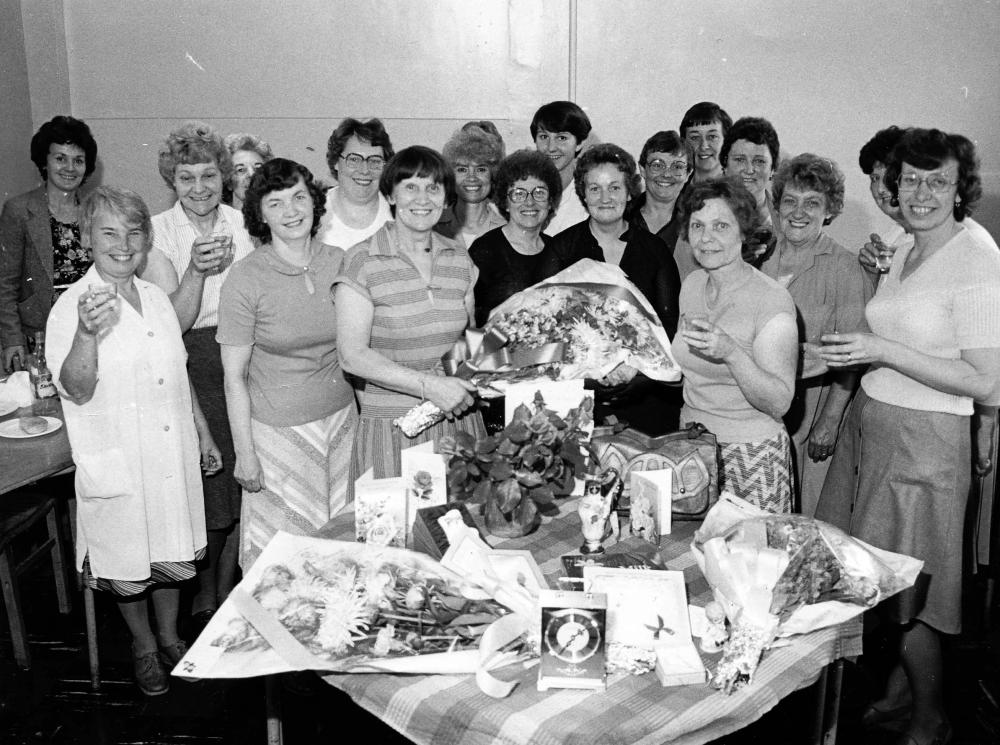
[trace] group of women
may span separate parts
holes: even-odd
[[[899,224],[898,235],[870,242],[856,257],[824,232],[844,206],[844,175],[832,160],[808,153],[782,160],[775,128],[759,116],[732,120],[718,105],[704,101],[686,112],[678,131],[656,132],[637,160],[614,143],[588,144],[591,122],[576,104],[559,101],[540,107],[530,126],[536,148],[508,154],[492,122],[469,121],[438,151],[418,145],[395,152],[381,121],[343,120],[329,138],[327,160],[335,184],[324,192],[306,167],[278,156],[252,134],[221,135],[196,121],[170,132],[160,151],[159,171],[178,201],[152,219],[138,195],[102,185],[81,202],[78,191],[96,162],[96,145],[85,123],[61,116],[41,127],[31,146],[45,186],[7,202],[0,220],[0,335],[5,370],[14,368],[33,332],[48,328],[49,361],[61,388],[80,498],[78,560],[90,583],[114,591],[133,636],[136,677],[146,694],[166,691],[165,671],[185,650],[176,632],[177,581],[198,574],[193,612],[209,617],[233,585],[236,561],[246,570],[276,530],[311,533],[349,502],[355,478],[398,476],[404,437],[391,422],[422,401],[433,401],[447,416],[415,441],[455,432],[485,433],[473,385],[443,373],[441,358],[470,325],[483,325],[494,306],[585,257],[618,265],[655,309],[684,375],[683,391],[622,370],[597,384],[598,413],[615,415],[654,435],[697,421],[717,435],[723,487],[769,511],[813,513],[878,546],[924,559],[922,581],[879,609],[900,631],[900,666],[866,717],[870,725],[908,716],[907,734],[917,743],[945,742],[951,734],[943,709],[939,634],[959,630],[960,536],[970,474],[970,415],[982,416],[979,469],[989,468],[988,418],[1000,385],[1000,254],[988,234],[968,217],[981,193],[974,147],[966,138],[933,130],[887,128],[863,147],[859,160],[879,207]],[[154,635],[146,610],[147,587],[158,617]]]

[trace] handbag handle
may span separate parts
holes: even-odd
[[[697,439],[699,438],[708,431],[706,427],[699,422],[690,422],[685,429],[686,435],[688,439]]]

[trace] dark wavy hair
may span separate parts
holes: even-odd
[[[491,197],[504,218],[509,220],[509,206],[507,193],[517,181],[533,177],[539,179],[549,191],[549,215],[554,214],[560,204],[562,193],[562,183],[558,170],[549,157],[535,150],[523,149],[513,153],[502,161],[498,168]]]
[[[694,153],[685,140],[674,130],[660,131],[651,136],[645,143],[641,151],[638,163],[645,168],[650,153],[659,152],[674,154],[684,154],[687,160],[689,172],[693,167]]]
[[[638,173],[635,160],[629,153],[619,146],[609,143],[599,143],[586,150],[577,160],[574,169],[574,187],[577,195],[583,204],[586,205],[585,194],[586,187],[585,182],[587,173],[594,168],[604,164],[612,164],[624,175],[630,201],[641,192],[641,178]]]
[[[261,168],[254,173],[247,187],[242,210],[246,228],[250,235],[268,244],[271,240],[271,230],[263,217],[261,205],[264,197],[270,193],[290,188],[296,185],[300,179],[304,182],[313,202],[313,219],[310,234],[315,237],[320,225],[320,221],[326,210],[324,190],[315,181],[312,173],[307,167],[289,159],[281,158],[273,158],[263,164]]]
[[[860,149],[858,163],[864,174],[870,176],[876,162],[880,162],[884,165],[887,165],[893,150],[906,132],[906,130],[895,125],[892,125],[879,131]]]
[[[539,127],[549,132],[569,132],[576,138],[578,147],[586,140],[592,129],[592,125],[588,117],[581,107],[571,101],[553,101],[540,107],[535,113],[530,124],[530,132],[533,140],[537,138]]]
[[[92,174],[96,167],[97,153],[98,147],[89,127],[85,122],[70,116],[59,115],[41,125],[32,138],[30,144],[30,156],[43,179],[47,179],[47,158],[51,145],[73,145],[83,149],[85,157],[85,172],[83,183]]]
[[[903,162],[922,170],[931,170],[941,167],[947,159],[956,159],[958,166],[957,200],[953,209],[954,218],[959,222],[972,213],[983,192],[979,169],[979,159],[972,141],[960,134],[949,134],[937,129],[923,129],[915,128],[906,131],[894,149],[887,164],[885,183],[894,197],[898,198],[898,182]]]
[[[742,183],[730,178],[718,178],[692,184],[682,196],[680,206],[680,225],[681,235],[685,241],[689,241],[689,222],[692,214],[702,209],[709,199],[720,199],[724,201],[736,217],[744,244],[759,226],[760,220],[756,199],[753,195]]]
[[[775,205],[779,205],[785,188],[790,186],[794,188],[819,192],[825,196],[829,216],[824,222],[824,226],[829,224],[843,211],[845,194],[845,176],[833,160],[809,153],[803,153],[782,163],[774,175],[772,182],[773,201]]]
[[[704,101],[694,105],[685,112],[679,128],[679,132],[682,138],[686,138],[687,129],[692,126],[711,124],[716,121],[721,122],[723,138],[727,140],[729,131],[732,126],[732,120],[728,113],[717,104],[713,102]]]
[[[381,120],[375,117],[364,122],[357,119],[348,117],[341,121],[331,134],[328,140],[327,151],[327,164],[331,174],[336,176],[338,162],[350,137],[354,136],[374,147],[380,147],[386,160],[390,160],[395,153],[389,136]]]
[[[397,184],[411,177],[419,177],[430,178],[432,182],[442,185],[445,190],[445,206],[453,206],[457,200],[456,183],[453,170],[444,159],[441,154],[429,147],[416,145],[405,148],[397,153],[387,164],[380,177],[379,188],[383,195],[388,198]],[[395,205],[391,205],[392,213],[395,217]]]
[[[725,136],[719,157],[720,162],[725,168],[732,144],[740,140],[744,140],[757,145],[766,145],[772,158],[772,169],[778,168],[780,147],[778,135],[772,124],[766,119],[759,117],[742,117],[734,123]]]

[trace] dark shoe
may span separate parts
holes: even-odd
[[[190,637],[192,641],[198,638],[210,621],[216,611],[209,609],[193,614],[190,619]]]
[[[141,691],[148,696],[157,696],[167,693],[169,689],[169,680],[161,662],[158,652],[152,652],[139,656],[133,652],[133,663],[136,682]]]
[[[948,745],[951,741],[953,737],[953,731],[949,722],[943,721],[938,726],[935,732],[933,739],[923,745]],[[897,743],[897,745],[922,745],[912,735],[904,735]]]
[[[861,722],[863,727],[867,730],[872,730],[881,728],[889,724],[901,722],[906,719],[911,712],[911,704],[906,704],[901,706],[885,710],[877,708],[873,705],[870,705],[865,708],[861,716]]]
[[[175,667],[186,653],[188,648],[184,641],[180,640],[170,645],[159,647],[159,655],[162,662],[168,673]]]

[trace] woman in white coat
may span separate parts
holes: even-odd
[[[132,635],[132,651],[137,684],[146,695],[160,695],[168,690],[167,667],[174,667],[187,649],[176,633],[180,582],[195,576],[195,561],[205,553],[206,535],[199,459],[219,469],[220,455],[197,408],[194,413],[180,328],[169,297],[159,288],[134,276],[151,245],[151,222],[148,210],[138,194],[101,186],[90,195],[82,208],[81,243],[92,251],[93,264],[82,279],[71,285],[52,308],[47,324],[48,360],[63,399],[65,420],[75,462],[78,503],[77,565],[91,587],[112,592]],[[156,634],[151,630],[147,600],[151,599],[156,616]]]

